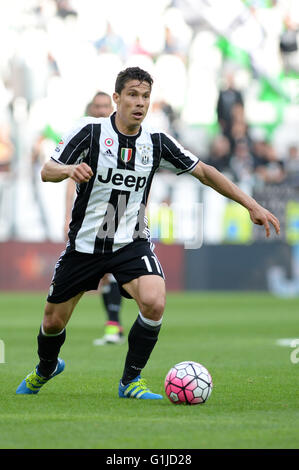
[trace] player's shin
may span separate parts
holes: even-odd
[[[158,339],[158,336],[161,328],[162,318],[158,321],[149,320],[144,318],[140,312],[129,333],[128,340],[129,349],[126,358],[123,374],[121,381],[123,385],[126,385],[139,375],[140,375],[141,371],[145,366]]]
[[[45,377],[49,377],[54,371],[57,365],[57,362],[60,349],[64,342],[66,337],[66,332],[64,328],[60,333],[48,335],[43,331],[43,327],[41,326],[39,333],[37,337],[38,347],[38,353],[40,361],[38,365],[38,372],[41,376]]]

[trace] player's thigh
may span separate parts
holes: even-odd
[[[75,307],[84,293],[85,292],[80,292],[80,293],[68,300],[64,302],[58,303],[52,303],[47,300],[44,312],[43,325],[44,330],[49,333],[54,332],[61,331],[65,327],[69,320]]]
[[[138,305],[142,314],[154,320],[158,320],[162,317],[165,306],[166,296],[165,281],[161,276],[155,275],[143,275],[121,286],[134,298]]]

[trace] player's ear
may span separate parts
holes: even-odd
[[[118,105],[120,97],[120,95],[116,92],[114,92],[112,96],[113,100],[116,105]]]

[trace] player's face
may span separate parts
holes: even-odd
[[[121,132],[125,134],[132,134],[137,133],[147,113],[150,103],[151,88],[149,83],[144,81],[140,83],[138,80],[130,80],[125,85],[120,94],[116,93],[113,94],[113,99],[117,106],[116,121],[116,125]]]
[[[99,95],[94,98],[90,106],[90,115],[97,118],[102,117],[109,117],[113,110],[113,109],[110,97],[103,95]]]

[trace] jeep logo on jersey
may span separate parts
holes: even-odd
[[[133,171],[117,169],[107,168],[102,168],[98,176],[98,181],[103,184],[106,184],[113,188],[122,190],[131,191],[135,191],[137,192],[144,189],[147,181],[148,174],[141,173]]]

